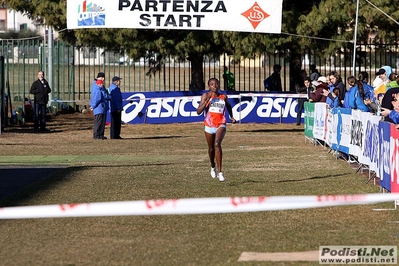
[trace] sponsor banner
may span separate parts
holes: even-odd
[[[147,29],[186,30],[212,30],[269,33],[281,33],[282,13],[282,0],[256,0],[251,1],[233,0],[200,0],[173,0],[169,1],[153,0],[121,0],[117,1],[101,0],[67,0],[67,29],[94,28],[124,28]]]
[[[391,134],[390,143],[390,159],[391,181],[391,192],[399,192],[399,139],[399,132],[396,128],[394,124],[390,124],[390,130]]]
[[[379,122],[381,118],[370,113],[365,113],[361,113],[361,118],[363,122],[364,130],[363,139],[362,144],[363,142],[363,148],[361,152],[358,157],[358,161],[363,164],[369,166],[369,170],[376,171],[377,173],[378,166],[380,162],[380,150],[379,152],[380,147],[379,128]],[[389,134],[388,136],[388,142],[389,140]]]
[[[380,265],[393,264],[397,265],[397,246],[319,246],[319,264],[375,264]]]
[[[351,109],[343,108],[334,108],[332,109],[334,117],[333,122],[334,120],[336,130],[333,133],[332,144],[331,148],[342,152],[347,154],[349,153],[349,149],[351,133]]]
[[[319,140],[323,140],[325,139],[326,125],[327,107],[325,103],[315,103],[314,121],[313,132],[314,138],[321,139]]]
[[[122,114],[122,122],[133,124],[146,123],[150,124],[171,123],[202,122],[204,118],[203,114],[198,115],[196,110],[199,105],[203,91],[192,91],[188,92],[152,92],[122,93],[124,101],[124,106]],[[252,96],[242,96],[238,93],[233,92],[229,92],[228,97],[229,101],[232,106],[234,118],[239,122],[246,123],[293,123],[296,121],[297,109],[297,102],[295,98],[291,97],[285,97],[285,94],[281,94],[281,97],[274,97],[260,96],[256,94],[252,94]],[[231,122],[227,114],[227,122]],[[107,122],[110,121],[108,116]]]
[[[333,126],[334,124],[333,120],[334,118],[332,111],[329,107],[327,110],[326,127],[326,137],[325,135],[326,144],[330,147],[331,147],[333,134],[334,128]]]
[[[270,197],[266,196],[250,197],[199,198],[177,199],[162,199],[131,201],[66,204],[32,206],[10,207],[0,208],[0,219],[52,218],[61,217],[84,217],[107,216],[157,215],[207,214],[216,213],[233,213],[284,210],[327,207],[347,205],[372,204],[393,201],[399,198],[399,195],[394,193],[380,193],[376,194],[342,195],[295,196],[282,196]]]
[[[391,159],[390,152],[390,138],[391,124],[387,122],[381,121],[380,120],[379,125],[378,132],[379,146],[373,149],[378,149],[378,155],[379,161],[375,160],[376,162],[376,170],[377,175],[380,179],[380,185],[389,191],[391,191],[391,172],[390,157]]]
[[[364,133],[363,119],[366,115],[362,111],[358,110],[352,110],[350,135],[351,133],[349,148],[349,153],[357,157],[361,154],[363,146],[362,144],[363,142],[363,131]]]
[[[304,105],[304,110],[305,108],[304,115],[304,135],[310,138],[314,138],[313,134],[314,118],[315,104],[310,102],[305,102]]]

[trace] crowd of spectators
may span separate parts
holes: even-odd
[[[382,120],[396,124],[399,131],[399,74],[392,72],[391,66],[382,66],[375,74],[374,80],[369,85],[369,74],[365,71],[360,72],[358,76],[349,76],[346,80],[346,85],[338,72],[332,71],[324,76],[320,74],[319,75],[307,76],[305,70],[301,70],[300,75],[305,82],[310,83],[310,87],[304,86],[302,81],[299,78],[295,86],[297,93],[307,93],[307,99],[304,101],[315,102],[325,102],[329,108],[343,107],[364,112],[370,112],[381,117]],[[302,113],[302,109],[297,111]],[[297,104],[301,106],[304,104]],[[317,78],[312,77],[317,76]]]
[[[358,110],[365,112],[371,112],[377,115],[382,115],[386,121],[395,122],[392,118],[397,116],[393,113],[388,116],[388,111],[381,112],[381,110],[387,110],[395,112],[399,112],[399,109],[395,111],[395,104],[399,91],[399,75],[392,72],[392,68],[388,66],[381,67],[376,73],[375,80],[369,85],[369,76],[367,72],[363,71],[359,73],[358,77],[352,76],[347,77],[345,85],[340,74],[335,71],[330,72],[323,76],[317,70],[313,64],[310,70],[317,73],[309,76],[305,70],[300,71],[300,78],[296,81],[295,88],[298,93],[307,93],[307,101],[314,102],[325,102],[330,108],[339,107],[348,108]],[[305,80],[310,82],[310,86],[305,86],[304,83]],[[397,122],[399,123],[399,113],[398,118]]]

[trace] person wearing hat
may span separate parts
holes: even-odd
[[[122,139],[120,135],[121,131],[121,125],[122,121],[121,119],[123,107],[123,104],[121,91],[119,86],[120,86],[122,78],[118,77],[119,76],[115,76],[112,78],[112,82],[108,90],[109,94],[111,95],[111,99],[109,103],[109,111],[111,115],[110,134],[110,139]]]
[[[106,115],[109,108],[108,102],[110,99],[108,92],[101,81],[104,81],[106,75],[102,72],[99,72],[91,87],[91,93],[90,106],[91,104],[90,110],[93,112],[94,116],[93,139],[98,139],[102,140],[107,139],[104,135],[106,120]]]
[[[375,95],[379,94],[380,93],[385,93],[386,91],[386,85],[390,82],[389,80],[389,76],[390,76],[392,72],[392,68],[389,66],[382,66],[376,73],[376,77],[373,82],[374,91]]]
[[[324,76],[320,76],[317,80],[318,84],[319,83],[316,88],[316,91],[312,93],[310,93],[309,98],[314,102],[326,102],[326,98],[327,98],[324,94],[324,90],[330,91],[329,90],[329,88],[327,84],[327,78]]]

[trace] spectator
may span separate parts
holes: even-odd
[[[295,87],[295,91],[298,91],[298,88],[306,86],[304,84],[305,77],[306,79],[307,75],[307,72],[303,69],[299,71],[299,75],[295,77],[294,85]]]
[[[326,98],[327,98],[324,94],[323,90],[329,90],[329,88],[327,84],[327,78],[323,76],[320,76],[317,81],[320,84],[316,87],[316,91],[312,93],[310,93],[310,100],[314,102],[326,102]]]
[[[298,98],[297,101],[298,102],[296,124],[297,125],[299,126],[301,123],[302,111],[303,113],[304,107],[304,103],[307,102],[310,96],[310,93],[312,93],[314,89],[312,85],[311,80],[308,76],[304,80],[304,87],[299,87],[299,85],[296,89],[297,93],[302,94],[306,94],[307,96],[307,98]]]
[[[364,112],[370,112],[370,108],[365,104],[365,95],[363,86],[362,82],[357,80],[355,84],[352,88],[349,95],[349,106],[351,109],[355,109],[360,110]]]
[[[399,86],[399,85],[397,81],[397,80],[399,76],[399,75],[395,73],[391,73],[389,76],[389,83],[387,83],[386,87],[386,91],[387,91],[392,88],[398,88]]]
[[[315,64],[311,64],[310,67],[310,74],[311,72],[310,77],[311,81],[317,81],[318,79],[321,75],[316,67],[316,65]]]
[[[229,70],[225,65],[223,74],[224,84],[224,89],[227,90],[235,90],[235,78],[233,73],[229,71]]]
[[[280,73],[281,71],[281,65],[276,64],[276,65],[273,66],[273,73],[267,78],[264,81],[265,90],[270,91],[282,92],[282,86]]]
[[[370,85],[368,83],[368,73],[365,71],[361,71],[358,77],[359,82],[360,80],[362,84],[364,89],[364,101],[365,103],[375,115],[378,111],[378,104],[376,103],[376,99],[374,93],[374,88]]]
[[[49,98],[48,94],[52,91],[48,83],[44,78],[44,72],[39,70],[37,75],[38,79],[31,84],[30,93],[34,95],[34,131],[39,131],[39,125],[40,127],[40,131],[50,131],[46,127],[46,115],[47,105]]]
[[[398,84],[399,79],[399,75],[394,75],[396,76],[391,75],[391,78],[397,77],[395,81],[390,82],[390,88],[384,93],[381,102],[380,100],[381,106],[381,108],[389,110],[393,110],[394,108],[393,104],[391,103],[394,102],[396,100],[396,96],[399,92],[399,86],[396,86]],[[389,117],[391,116],[385,116],[384,119],[384,121],[391,122],[392,124],[393,120]],[[394,82],[396,81],[396,85]]]
[[[347,79],[348,88],[347,89],[345,93],[344,99],[343,102],[343,107],[346,108],[351,108],[350,104],[349,103],[350,98],[350,94],[353,93],[354,87],[356,86],[357,80],[355,76],[349,76]]]
[[[389,66],[382,66],[376,74],[377,75],[374,81],[373,80],[374,94],[376,95],[380,93],[385,93],[387,89],[386,90],[386,85],[390,82],[389,80],[389,76],[390,76],[392,72],[392,68]]]
[[[338,107],[342,107],[342,103],[339,100],[340,89],[338,88],[334,88],[333,91],[334,100],[333,101],[333,108]]]
[[[328,106],[331,108],[339,107],[343,107],[343,101],[341,101],[339,100],[340,92],[339,88],[334,88],[331,90],[331,89],[325,89],[323,91],[323,95],[327,97],[326,101],[326,103],[328,99],[330,102],[330,104]]]
[[[110,134],[110,139],[122,139],[120,135],[121,131],[121,128],[122,120],[121,120],[123,108],[122,94],[119,87],[121,83],[122,78],[118,77],[119,76],[114,76],[112,79],[112,83],[109,88],[108,92],[111,97],[109,104],[109,111],[111,115]]]
[[[91,88],[91,92],[92,96],[90,102],[91,105],[90,110],[93,110],[94,116],[93,139],[102,139],[100,140],[108,139],[104,135],[106,119],[106,115],[109,107],[108,102],[110,99],[108,93],[103,84],[105,77],[105,73],[99,72],[96,79],[94,81]]]
[[[335,107],[334,106],[335,96],[336,98],[338,94],[333,93],[333,91],[335,88],[334,84],[331,81],[329,77],[330,76],[327,76],[327,80],[329,89],[327,92],[324,92],[325,96],[327,97],[326,100],[327,105],[331,108]],[[337,102],[339,102],[342,108],[342,103],[338,98]]]
[[[345,84],[342,82],[342,78],[341,77],[337,72],[333,71],[329,73],[328,77],[331,83],[334,88],[336,87],[340,89],[339,101],[341,102],[343,101],[345,96],[346,90]]]
[[[394,99],[391,103],[393,108],[391,109],[381,107],[381,115],[385,117],[386,118],[388,117],[389,119],[385,119],[385,121],[389,121],[396,124],[399,124],[399,98],[398,93],[394,93],[396,94],[392,94],[393,99]]]

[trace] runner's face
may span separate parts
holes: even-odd
[[[209,89],[214,92],[218,91],[219,87],[219,82],[215,80],[210,80],[209,83]]]

